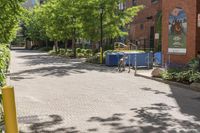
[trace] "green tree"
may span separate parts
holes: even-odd
[[[38,6],[33,9],[35,10],[28,11],[30,10],[26,10],[26,12],[24,12],[24,16],[22,20],[23,20],[24,27],[23,30],[25,31],[25,35],[26,39],[28,39],[32,41],[46,41],[46,48],[48,45],[47,41],[49,40],[46,34],[45,25],[44,17],[42,15],[41,8],[42,7]]]
[[[132,19],[143,6],[132,7],[127,9],[123,11],[119,10],[119,3],[126,1],[124,0],[89,0],[85,1],[81,0],[48,0],[46,3],[39,7],[34,9],[31,20],[27,28],[29,32],[31,37],[35,39],[41,39],[42,34],[46,34],[47,37],[54,41],[56,53],[58,50],[58,42],[63,41],[72,40],[72,48],[74,52],[74,57],[76,57],[76,44],[75,42],[79,39],[84,39],[89,40],[93,42],[97,42],[100,41],[100,15],[99,11],[101,6],[103,9],[103,30],[104,34],[103,39],[111,38],[115,38],[121,36],[127,35],[128,33],[121,30],[123,28],[127,26],[127,24],[134,20]]]
[[[126,27],[129,23],[133,21],[134,16],[144,7],[142,6],[137,6],[128,8],[123,11],[122,12],[119,8],[119,3],[126,2],[123,0],[90,0],[86,1],[82,1],[81,8],[80,12],[82,12],[82,21],[83,25],[84,35],[85,38],[90,40],[93,42],[98,42],[100,39],[100,8],[104,9],[103,10],[103,38],[105,39],[110,38],[114,38],[127,35],[128,33],[121,30],[122,28]]]
[[[80,21],[80,17],[78,13],[79,1],[77,0],[50,0],[45,4],[41,6],[41,14],[42,14],[40,18],[42,18],[45,24],[44,28],[45,26],[46,35],[53,41],[54,41],[56,53],[58,50],[58,42],[61,41],[66,41],[69,39],[71,39],[73,43],[72,44],[75,58],[76,56],[76,47],[75,42],[78,37],[81,33],[81,29],[82,25]]]
[[[19,21],[19,17],[21,14],[23,10],[22,6],[21,8],[21,2],[22,4],[23,0],[0,0],[0,10],[1,14],[0,19],[0,43],[7,43],[11,41],[12,41],[13,38],[15,38],[18,27]]]

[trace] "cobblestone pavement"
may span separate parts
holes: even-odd
[[[20,129],[21,133],[200,133],[200,93],[154,81],[134,76],[133,72],[129,73],[119,73],[113,68],[102,66],[88,64],[79,59],[66,59],[48,56],[47,54],[34,51],[16,50],[12,52],[12,56],[10,80],[10,84],[15,86],[17,109]]]

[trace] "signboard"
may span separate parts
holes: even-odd
[[[178,8],[173,9],[169,16],[169,33],[168,31],[169,38],[168,43],[169,41],[168,48],[168,53],[175,54],[186,54],[187,50],[186,49],[186,45],[187,35],[186,37],[187,31],[187,17],[185,12],[182,8]]]
[[[158,40],[159,38],[159,33],[155,33],[155,39]]]
[[[200,14],[198,14],[198,26],[200,29]]]

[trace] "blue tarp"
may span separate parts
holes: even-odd
[[[154,55],[155,63],[158,65],[162,65],[162,52],[156,52]]]
[[[135,65],[135,55],[137,59],[137,66],[145,67],[152,66],[153,64],[153,53],[149,52],[151,53],[107,53],[106,58],[106,65],[109,66],[117,66],[120,59],[125,55],[127,56],[126,64],[127,64],[128,66],[130,61],[130,65],[133,66]]]

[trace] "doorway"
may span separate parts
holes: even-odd
[[[154,26],[151,26],[150,29],[150,50],[153,51],[154,51],[154,37],[155,31]]]

